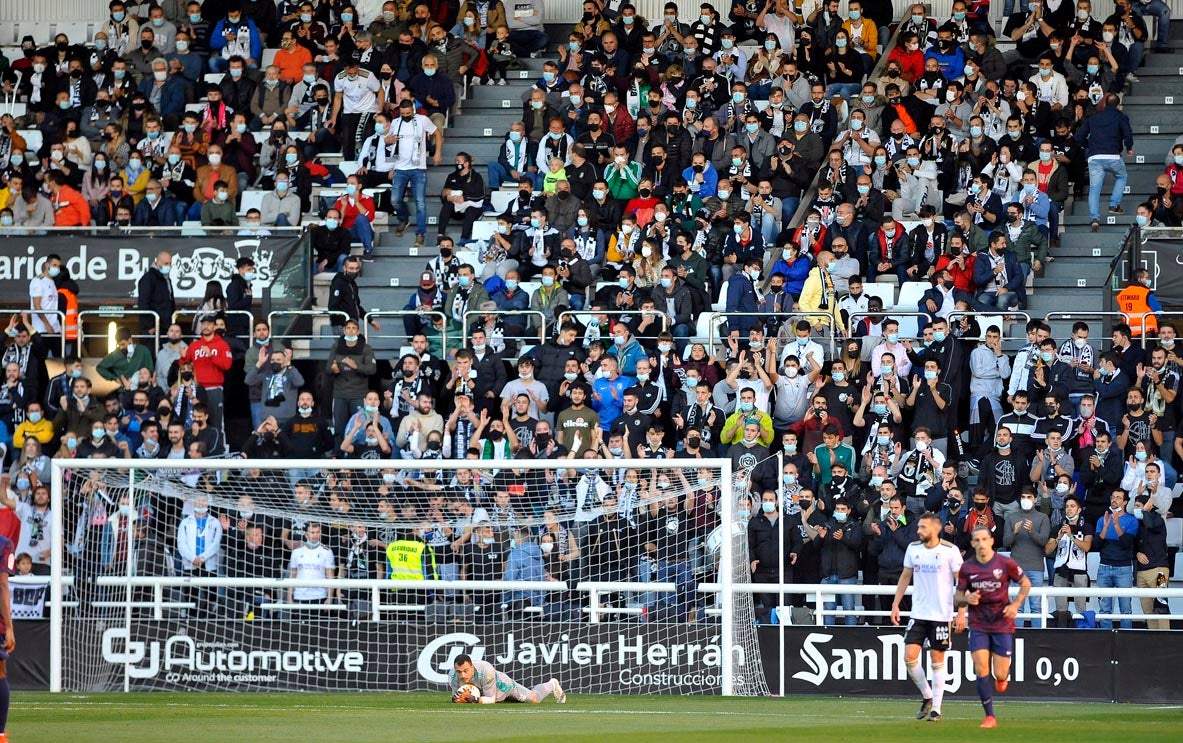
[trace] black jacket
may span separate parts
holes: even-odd
[[[137,309],[155,311],[159,317],[160,327],[158,332],[163,335],[172,320],[172,316],[176,309],[176,304],[170,280],[154,265],[149,267],[138,283],[138,294]],[[140,315],[141,334],[151,334],[155,332],[153,328],[155,320],[151,315]]]
[[[821,543],[821,574],[823,578],[831,576],[844,579],[857,577],[859,569],[859,554],[862,543],[862,526],[854,517],[854,513],[850,513],[846,522],[840,524],[832,515],[826,525],[827,532],[824,540],[819,536]],[[841,538],[837,538],[840,532]]]
[[[770,575],[779,575],[782,567],[787,581],[792,579],[792,563],[790,555],[798,551],[801,543],[799,530],[786,528],[786,517],[780,514],[774,526],[763,512],[753,515],[748,523],[747,534],[750,560],[759,562],[754,572]],[[783,548],[781,534],[783,530]]]
[[[355,280],[347,278],[344,272],[338,272],[331,281],[328,305],[328,310],[346,313],[348,317],[362,323],[365,311],[360,301],[358,288]],[[331,320],[333,325],[344,325],[344,320],[338,315],[334,315]]]
[[[226,290],[227,302],[227,310],[251,312],[253,298],[251,285],[241,275],[237,273],[231,277]],[[244,337],[250,333],[252,323],[245,316],[238,314],[227,314],[225,321],[228,335]]]
[[[1137,570],[1148,570],[1156,568],[1166,568],[1169,564],[1169,557],[1166,541],[1166,527],[1164,517],[1156,511],[1144,511],[1136,539],[1135,553],[1145,554],[1148,559],[1148,564],[1137,563]]]
[[[335,267],[338,255],[348,255],[350,251],[351,240],[349,231],[342,227],[332,230],[322,225],[316,225],[311,228],[311,235],[312,245],[318,262],[326,262],[329,267]]]

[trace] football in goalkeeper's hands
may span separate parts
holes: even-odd
[[[460,704],[474,704],[479,703],[480,693],[478,687],[473,684],[464,684],[455,691],[452,697],[453,703]]]

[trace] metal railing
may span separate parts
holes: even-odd
[[[255,321],[253,313],[247,310],[220,310],[219,313],[228,317],[235,315],[245,315],[248,322],[248,332],[253,332]],[[171,323],[178,324],[178,318],[185,317],[194,317],[207,313],[197,309],[182,309],[173,312],[171,319]]]
[[[349,314],[342,311],[325,309],[318,310],[299,309],[301,310],[274,310],[268,313],[267,318],[268,324],[272,331],[272,337],[282,340],[311,341],[331,336],[322,336],[315,327],[311,328],[311,332],[307,334],[296,333],[293,328],[300,317],[307,317],[312,319],[321,318],[327,319],[340,318],[342,324],[349,319]],[[281,332],[276,331],[277,326],[275,322],[275,317],[287,316],[295,318],[289,325],[287,329]]]
[[[898,589],[895,585],[735,583],[731,587],[735,593],[762,594],[802,595],[813,605],[814,623],[819,626],[825,624],[826,617],[846,616],[863,617],[890,617],[890,611],[863,608],[848,611],[838,607],[827,609],[824,604],[834,604],[838,596],[846,595],[863,596],[894,596]],[[1022,620],[1036,620],[1042,622],[1051,617],[1048,599],[1064,598],[1074,602],[1078,598],[1134,599],[1148,598],[1183,599],[1183,588],[1104,588],[1093,585],[1086,587],[1063,587],[1041,586],[1030,588],[1029,597],[1039,601],[1040,612],[1020,612],[1015,619]],[[1119,611],[1112,613],[1095,613],[1097,621],[1114,621],[1183,620],[1183,614],[1146,614],[1138,612],[1123,614]],[[720,585],[711,583],[700,583],[697,589],[700,593],[719,593]],[[1012,583],[1009,597],[1014,598],[1020,588]],[[1076,607],[1074,618],[1081,617],[1081,607]],[[913,595],[914,589],[910,585],[905,595]],[[901,617],[909,617],[909,612],[901,611]]]
[[[556,320],[556,325],[560,326],[564,323],[566,318],[572,318],[578,325],[588,326],[593,315],[606,315],[613,317],[642,316],[642,310],[594,310],[586,309],[584,310],[568,310],[561,313]],[[655,314],[659,316],[662,322],[662,331],[669,330],[670,322],[667,314],[659,310],[654,310]],[[580,316],[584,316],[588,320],[587,322],[580,320]]]
[[[536,310],[466,310],[463,316],[461,344],[467,344],[470,338],[469,331],[469,318],[477,316],[490,315],[505,317],[526,316],[540,318],[535,330],[538,338],[538,345],[544,344],[546,339],[546,316],[542,311]],[[529,335],[514,336],[506,335],[501,336],[506,340],[524,344],[527,339],[533,339],[534,334],[530,329],[530,323],[526,322],[526,331]]]
[[[150,599],[101,600],[86,603],[96,608],[149,609],[153,620],[167,619],[166,611],[193,608],[194,604],[186,600],[174,601],[166,592],[172,589],[192,588],[227,589],[271,589],[278,593],[297,588],[319,588],[334,591],[364,592],[368,605],[365,610],[373,621],[382,621],[387,612],[422,612],[424,599],[397,595],[398,591],[415,591],[424,594],[449,591],[473,593],[512,592],[557,596],[572,592],[586,595],[583,612],[593,624],[615,615],[636,616],[642,613],[641,607],[606,607],[603,602],[604,594],[657,594],[677,592],[677,584],[670,582],[611,582],[585,581],[573,586],[561,581],[423,580],[359,579],[231,578],[180,576],[146,577],[112,575],[95,577],[94,585],[102,587],[152,590]],[[1093,585],[1086,587],[1032,586],[1028,596],[1039,603],[1039,611],[1020,611],[1016,619],[1045,623],[1051,616],[1055,598],[1070,599],[1075,607],[1074,617],[1081,617],[1085,607],[1075,606],[1077,599],[1131,599],[1131,614],[1095,612],[1098,621],[1160,621],[1183,620],[1183,614],[1148,614],[1133,610],[1132,600],[1146,598],[1183,599],[1183,588],[1104,588]],[[737,594],[771,594],[804,596],[813,609],[814,624],[821,627],[829,617],[881,618],[890,616],[891,611],[863,607],[847,610],[834,605],[839,596],[871,597],[896,595],[897,585],[766,583],[732,583],[730,589]],[[275,600],[269,605],[272,610],[341,611],[347,608],[344,604],[290,604]],[[695,592],[704,595],[719,595],[724,591],[720,583],[699,582]],[[39,585],[53,582],[49,577],[37,576],[41,580],[21,581]],[[1012,599],[1018,594],[1019,586],[1013,583],[1009,591]],[[65,586],[74,583],[72,576],[62,576]],[[905,595],[914,595],[914,587],[908,586]],[[901,617],[909,617],[909,611],[900,611]]]
[[[448,348],[447,317],[442,311],[434,310],[425,312],[417,310],[375,310],[365,314],[362,331],[367,341],[373,344],[373,339],[405,338],[409,341],[411,336],[404,332],[395,334],[373,329],[371,322],[385,318],[426,317],[438,318],[444,320],[444,327],[440,335],[443,354],[446,358]],[[429,345],[432,337],[428,335]]]
[[[1015,310],[1015,311],[998,312],[964,311],[957,310],[950,313],[946,318],[952,327],[958,325],[961,318],[968,318],[978,321],[981,336],[967,338],[973,340],[984,340],[986,332],[993,324],[984,320],[996,320],[1003,343],[1016,343],[1027,344],[1026,333],[1026,326],[1032,318],[1028,312]],[[1019,317],[1024,319],[1021,325],[1023,331],[1021,335],[1007,335],[1008,326],[1017,325],[1015,322],[1006,323],[1006,317]]]
[[[1118,319],[1123,323],[1128,323],[1131,317],[1127,313],[1118,311],[1065,311],[1061,312],[1051,312],[1044,315],[1043,320],[1050,325],[1052,323],[1069,323],[1087,320],[1101,320],[1104,325],[1109,325],[1110,321]],[[1105,327],[1102,335],[1108,335],[1111,331],[1111,327]]]
[[[783,332],[786,326],[791,323],[795,325],[797,321],[821,317],[822,315],[802,312],[788,313],[758,312],[731,312],[722,311],[702,313],[708,317],[708,331],[707,336],[708,348],[713,351],[717,342],[721,343],[725,342],[722,336],[718,335],[719,325],[726,321],[730,317],[741,317],[774,318],[778,320],[777,339],[783,351],[786,344],[782,342],[787,339],[787,334]],[[830,315],[826,315],[826,329],[820,336],[827,339],[828,351],[828,357],[833,358],[836,350],[835,319]]]
[[[65,314],[63,311],[37,310],[27,307],[19,308],[0,308],[0,316],[9,315],[17,315],[28,314],[31,318],[35,315],[54,315],[58,317],[59,324],[63,332],[48,335],[59,335],[60,351],[62,357],[66,356],[66,348],[67,340],[64,333],[65,325]]]
[[[154,351],[154,356],[160,352],[160,319],[159,314],[151,310],[127,309],[110,307],[96,310],[83,310],[78,313],[78,344],[80,356],[86,355],[83,351],[87,337],[85,322],[87,318],[97,318],[113,321],[132,316],[136,317],[147,316],[154,318],[154,324],[155,332],[150,334],[139,332],[137,322],[137,329],[130,335],[133,340],[148,340]],[[90,333],[89,338],[100,337],[97,333]],[[105,355],[110,351],[104,351],[101,355]]]

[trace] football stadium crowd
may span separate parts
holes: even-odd
[[[648,20],[630,3],[588,1],[572,29],[548,23],[542,0],[443,2],[296,0],[114,1],[93,39],[22,38],[20,59],[0,59],[3,92],[24,109],[0,119],[0,236],[51,227],[234,227],[249,235],[297,225],[310,230],[316,270],[332,276],[327,299],[336,333],[328,349],[307,355],[240,313],[257,309],[254,262],[243,257],[228,283],[210,282],[194,324],[120,329],[111,353],[96,363],[57,353],[59,293],[72,282],[59,256],[47,256],[30,286],[30,310],[8,323],[0,411],[8,462],[3,501],[18,532],[19,572],[49,572],[49,458],[176,459],[161,488],[135,504],[102,473],[72,472],[65,505],[67,570],[81,578],[127,571],[129,534],[141,575],[675,582],[677,592],[608,597],[670,621],[703,619],[695,582],[714,578],[721,495],[734,493],[747,533],[754,582],[896,584],[920,513],[938,512],[946,539],[966,551],[974,527],[986,525],[1036,585],[1154,587],[1168,578],[1167,524],[1177,475],[1180,350],[1143,273],[1130,286],[1144,313],[1105,332],[1080,321],[1062,338],[1040,319],[1026,323],[1027,344],[1006,349],[1002,338],[1021,336],[1029,282],[1055,257],[1066,200],[1086,200],[1094,231],[1101,225],[1103,184],[1113,183],[1106,215],[1143,226],[1181,224],[1183,145],[1173,146],[1155,192],[1127,216],[1120,203],[1134,134],[1120,102],[1149,53],[1169,53],[1169,12],[1162,0],[1116,0],[1112,16],[1094,18],[1089,0],[1011,3],[995,28],[987,0],[954,0],[947,18],[877,0],[743,0],[684,19],[674,2]],[[374,351],[359,275],[384,275],[376,233],[415,231],[415,248],[426,246],[429,204],[440,198],[434,248],[405,307],[406,348],[387,359]],[[444,145],[472,90],[498,85],[542,64],[490,163],[456,152],[441,194],[427,194],[428,169],[444,167]],[[533,605],[554,616],[570,609],[565,595],[438,592],[424,601],[473,605],[489,619]],[[138,283],[138,308],[173,318],[172,255],[161,251]],[[270,595],[240,590],[195,592],[195,612],[239,617]],[[614,468],[612,459],[729,458],[735,482],[720,483],[717,469]],[[926,282],[908,318],[896,317],[866,285]],[[313,604],[349,599],[349,591],[298,588],[288,601]],[[761,622],[780,604],[805,605],[807,596],[756,595]],[[201,468],[195,460],[243,456],[243,468],[228,475]],[[301,471],[249,470],[251,459],[303,459]],[[1059,599],[1047,623],[1067,624],[1086,602]],[[251,409],[227,413],[225,390],[245,384]],[[337,470],[330,459],[375,459],[373,470]],[[699,322],[714,309],[727,318],[718,336]],[[432,461],[471,460],[472,469],[437,470]],[[515,469],[521,459],[554,461],[553,469]],[[334,203],[314,198],[325,185],[342,190]]]

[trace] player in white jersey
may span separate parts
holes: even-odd
[[[917,527],[919,541],[911,543],[906,551],[903,563],[904,568],[898,584],[891,614],[892,623],[898,626],[900,622],[900,605],[909,585],[914,584],[910,617],[905,634],[905,663],[908,674],[922,694],[922,703],[916,719],[940,720],[946,673],[945,666],[945,652],[950,649],[956,583],[963,560],[959,551],[954,545],[940,538],[942,525],[938,516],[930,512],[920,516]],[[919,658],[925,643],[929,646],[933,677],[931,689]]]
[[[557,680],[553,678],[532,688],[528,688],[512,680],[504,673],[496,670],[491,663],[481,660],[474,661],[468,654],[461,654],[455,660],[453,670],[448,673],[454,703],[470,703],[491,704],[508,701],[537,704],[553,693],[556,703],[562,704],[566,703],[566,694]],[[461,688],[470,684],[479,689],[479,698],[474,699],[467,694],[461,693]]]
[[[361,145],[373,132],[374,115],[384,106],[383,93],[377,76],[360,66],[360,52],[355,51],[346,62],[345,70],[337,75],[334,82],[336,92],[328,129],[336,132],[342,148],[342,155],[345,160],[354,160]]]

